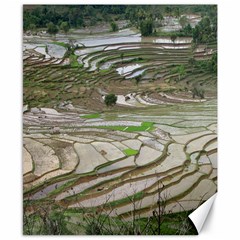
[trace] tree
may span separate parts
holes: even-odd
[[[192,28],[190,24],[188,23],[183,29],[184,34],[188,36],[192,36],[193,29]]]
[[[60,29],[64,31],[65,34],[69,31],[70,27],[68,23],[69,22],[62,22],[60,26]]]
[[[177,37],[177,36],[178,35],[174,34],[172,35],[171,36],[171,41],[174,43]]]
[[[193,41],[196,43],[198,43],[200,39],[200,34],[201,36],[200,32],[200,28],[197,24],[194,29],[193,27]]]
[[[59,30],[57,26],[51,22],[47,24],[47,32],[50,34],[54,34],[55,36],[56,32],[57,34]]]
[[[183,29],[185,26],[187,26],[188,22],[188,20],[186,16],[182,16],[179,20],[179,23]]]
[[[104,101],[107,106],[112,106],[116,104],[117,100],[117,96],[114,94],[108,94],[107,96],[106,94]]]
[[[179,18],[180,14],[180,10],[179,7],[175,7],[173,11],[174,16],[178,18]]]
[[[172,8],[170,6],[166,6],[165,8],[165,12],[167,15],[171,15],[172,13]]]
[[[153,21],[150,19],[146,20],[145,20],[140,23],[140,29],[142,36],[150,36],[153,32]]]
[[[29,25],[29,30],[31,30],[33,32],[37,31],[36,30],[36,25],[32,23]]]
[[[110,25],[111,27],[111,31],[114,32],[118,31],[118,29],[119,29],[117,24],[115,24],[117,23],[113,21],[113,23],[112,21]]]

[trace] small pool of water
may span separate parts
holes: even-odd
[[[138,64],[135,64],[127,66],[123,67],[120,67],[115,70],[119,73],[118,74],[122,75],[126,75],[124,74],[129,73],[136,69],[141,67],[143,65]]]

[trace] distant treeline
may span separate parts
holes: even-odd
[[[157,19],[155,18],[161,19],[163,15],[179,16],[184,13],[197,13],[203,15],[216,15],[216,6],[212,5],[143,5],[24,5],[23,14],[23,26],[24,30],[29,29],[30,25],[34,23],[37,28],[45,28],[49,22],[59,25],[63,22],[67,21],[71,27],[81,27],[87,25],[94,25],[98,22],[104,21],[109,22],[123,19],[127,19],[134,23],[135,22],[148,18]]]
[[[129,20],[132,25],[140,29],[144,36],[156,34],[156,28],[155,23],[161,21],[165,15],[179,18],[184,26],[184,19],[180,19],[182,14],[199,14],[204,18],[193,30],[188,23],[181,31],[177,32],[177,36],[191,36],[194,38],[194,42],[204,42],[215,41],[217,37],[217,5],[24,5],[23,12],[23,27],[24,31],[42,28],[50,28],[50,30],[53,34],[57,32],[57,28],[67,32],[69,28],[75,28],[89,26],[93,26],[101,22],[107,22],[112,23],[119,20]]]

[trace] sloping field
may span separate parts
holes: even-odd
[[[72,131],[72,126],[63,122],[57,133],[51,133],[52,129],[51,125],[47,128],[41,127],[41,123],[37,128],[29,122],[27,126],[24,141],[25,179],[32,172],[37,176],[30,181],[25,183],[25,198],[31,198],[33,203],[38,200],[43,201],[50,199],[55,200],[57,204],[66,206],[73,209],[78,208],[90,211],[94,207],[103,207],[107,210],[110,206],[116,208],[115,214],[121,214],[125,215],[132,211],[132,199],[136,199],[139,207],[137,209],[139,216],[145,216],[155,208],[159,189],[167,204],[166,209],[173,211],[183,211],[182,205],[189,210],[200,204],[202,200],[212,195],[216,190],[216,175],[211,173],[216,167],[216,133],[207,128],[203,129],[201,125],[197,127],[197,132],[178,135],[161,129],[159,124],[153,124],[153,130],[137,131],[133,128],[143,126],[147,123],[139,122],[140,118],[147,121],[164,118],[167,125],[166,119],[171,119],[167,126],[175,125],[175,121],[181,121],[189,116],[199,114],[198,107],[193,108],[184,115],[172,114],[172,110],[166,110],[164,106],[162,108],[158,106],[150,110],[135,111],[130,114],[122,113],[115,115],[114,121],[105,121],[105,129],[99,129],[98,126],[102,127],[104,117],[108,119],[113,113],[106,113],[95,119],[93,126],[89,128],[89,119],[78,117],[81,124]],[[39,115],[48,117],[49,122],[60,112],[56,112],[51,116],[47,113],[32,113],[32,119]],[[214,116],[208,103],[201,106],[209,111],[209,115]],[[65,119],[75,116],[67,112],[60,115]],[[130,125],[133,132],[127,132],[125,128]],[[211,127],[215,123],[215,118],[211,117]],[[120,126],[115,130],[107,127]],[[182,126],[174,126],[182,131]],[[131,121],[133,113],[135,121]],[[29,113],[25,115],[29,120]],[[144,113],[145,118],[141,118]]]
[[[202,72],[188,62],[209,59],[215,50],[214,43],[211,47],[212,51],[204,47],[200,52],[192,48],[192,38],[177,38],[174,42],[168,37],[158,37],[144,38],[133,32],[129,37],[116,33],[116,37],[99,36],[91,37],[74,35],[77,44],[70,55],[66,54],[67,50],[68,36],[59,34],[54,42],[50,39],[38,37],[24,41],[23,60],[24,111],[23,116],[23,153],[24,199],[30,201],[33,207],[48,203],[68,208],[72,211],[83,211],[89,213],[98,209],[111,212],[111,216],[120,215],[124,217],[130,217],[135,203],[135,210],[139,217],[150,217],[160,198],[166,205],[166,211],[176,212],[193,209],[214,194],[217,190],[217,125],[216,76],[209,72]],[[107,108],[104,103],[104,98],[109,92],[117,95],[116,106]],[[192,88],[201,86],[205,92],[205,97],[193,96]]]

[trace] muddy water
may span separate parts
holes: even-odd
[[[70,41],[74,41],[74,44],[78,44],[79,46],[84,45],[87,47],[92,47],[102,45],[108,48],[105,50],[116,49],[122,46],[114,46],[108,47],[108,45],[126,43],[142,43],[140,42],[149,43],[173,43],[169,37],[142,37],[141,34],[136,32],[132,30],[127,30],[122,32],[114,33],[88,35],[72,34],[67,35],[62,34],[58,34],[54,37],[48,36],[41,36],[43,37],[36,36],[32,36],[24,37],[23,41],[26,48],[32,48],[41,45],[46,45],[50,42],[57,41],[67,43]],[[190,38],[186,38],[183,37],[175,39],[175,43],[190,43],[192,39]],[[96,49],[97,50],[91,49],[86,49],[76,52],[77,55],[85,54],[93,51],[102,50],[102,48]],[[60,48],[61,46],[54,45]]]
[[[148,121],[157,122],[157,119],[166,118],[171,119],[190,120],[194,120],[199,121],[208,119],[214,122],[218,121],[217,120],[217,100],[211,100],[201,103],[185,103],[187,104],[176,103],[173,105],[164,105],[152,106],[147,108],[135,109],[128,110],[115,112],[106,112],[103,117],[106,119],[123,120],[121,119],[128,120],[133,120],[133,119],[141,121]]]
[[[112,65],[116,63],[121,62],[121,60],[119,59],[117,60],[112,60],[105,63],[99,68],[102,69],[109,69]],[[135,58],[129,58],[131,57],[127,58],[123,58],[124,61],[130,60]]]

